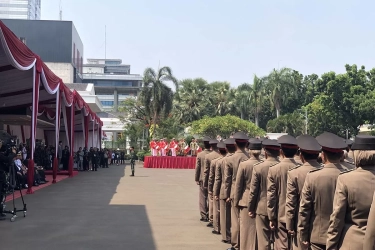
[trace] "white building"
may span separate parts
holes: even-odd
[[[36,20],[40,20],[41,18],[41,0],[0,0],[0,19],[21,19]]]

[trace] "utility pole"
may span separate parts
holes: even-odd
[[[105,60],[106,58],[106,24],[105,26]]]
[[[60,4],[59,9],[60,7],[59,14],[60,21],[62,21],[62,7],[61,0],[60,0]]]

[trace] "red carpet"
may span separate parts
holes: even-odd
[[[50,186],[52,183],[52,175],[46,175],[46,180],[50,181],[45,184],[37,186],[34,186],[33,189],[34,192],[43,188]],[[67,175],[57,175],[56,180],[56,182],[59,182],[65,179],[69,178],[69,176]],[[15,190],[14,194],[14,198],[16,199],[21,197],[19,190]],[[13,195],[11,194],[6,197],[6,202],[14,200],[13,199]],[[22,195],[25,196],[26,196],[27,189],[23,189],[22,191]]]
[[[62,170],[58,172],[57,171],[57,175],[69,175],[69,172],[66,170]],[[48,175],[52,175],[53,173],[53,171],[51,170],[45,170],[45,174]],[[73,176],[74,176],[78,175],[78,171],[73,171]]]

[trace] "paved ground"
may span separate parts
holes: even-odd
[[[225,249],[229,246],[220,242],[221,237],[211,234],[211,229],[199,221],[198,202],[198,188],[193,181],[194,170],[168,169],[145,169],[137,165],[136,177],[129,177],[131,167],[113,166],[108,169],[101,169],[97,172],[86,172],[41,190],[32,195],[25,196],[29,211],[26,218],[21,217],[17,218],[16,222],[0,221],[0,249],[27,250],[97,250],[116,249],[135,250],[173,250]],[[16,201],[20,205],[20,198]]]

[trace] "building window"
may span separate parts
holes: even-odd
[[[102,105],[105,106],[113,106],[114,105],[114,101],[101,101]]]

